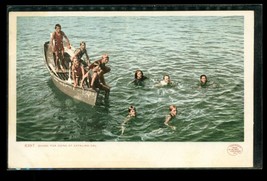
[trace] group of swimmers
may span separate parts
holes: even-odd
[[[69,67],[72,72],[72,76],[74,83],[74,87],[81,86],[79,87],[83,88],[85,82],[88,88],[104,90],[107,96],[110,91],[110,87],[106,83],[104,78],[104,74],[110,72],[110,68],[105,65],[109,62],[109,57],[107,54],[103,54],[101,59],[91,63],[89,57],[88,53],[86,49],[86,45],[85,41],[80,43],[80,48],[76,49],[73,56],[71,58],[71,67]],[[67,48],[69,49],[71,48],[69,39],[63,31],[61,31],[61,27],[60,23],[55,25],[55,30],[52,34],[50,42],[50,45],[55,56],[54,63],[57,70],[61,69],[64,73],[66,67],[65,67],[64,53],[63,38],[65,38],[67,42]],[[164,124],[174,130],[177,128],[174,126],[170,125],[170,121],[177,115],[177,107],[174,105],[169,105],[169,113],[165,119]],[[128,122],[137,115],[135,106],[130,106],[128,109],[128,114],[127,119],[124,120],[121,125],[121,134],[125,133],[124,132],[126,123]],[[141,70],[136,70],[133,83],[138,86],[143,84],[144,80],[148,79]],[[162,86],[173,85],[169,75],[164,75],[163,78],[156,86]],[[200,75],[200,86],[205,86],[207,82],[207,75]],[[86,57],[86,62],[81,58],[85,55]],[[90,74],[90,69],[92,71]]]
[[[104,78],[104,74],[110,72],[110,67],[106,66],[109,61],[109,57],[107,54],[103,54],[101,59],[97,60],[92,63],[90,61],[85,42],[81,42],[79,48],[74,51],[74,55],[71,58],[71,63],[69,67],[71,70],[71,74],[73,81],[75,87],[79,86],[80,88],[84,88],[84,84],[86,84],[88,88],[104,90],[107,97],[110,91],[110,86],[107,85]],[[63,37],[67,42],[67,48],[71,50],[70,42],[68,38],[65,33],[61,29],[61,25],[56,23],[55,27],[55,31],[51,34],[50,45],[55,56],[54,61],[55,66],[57,71],[61,69],[64,73],[66,71],[66,67],[64,54]],[[81,58],[85,55],[87,60],[85,61]]]
[[[169,113],[166,117],[164,123],[165,125],[173,130],[176,130],[176,127],[170,124],[170,121],[177,116],[177,107],[174,105],[170,105],[169,108]],[[131,105],[128,109],[128,115],[121,125],[121,136],[124,133],[126,124],[133,118],[134,118],[137,116],[136,109],[135,107]],[[144,76],[143,72],[140,70],[136,70],[135,75],[135,79],[132,83],[139,86],[144,84],[142,84],[144,80],[148,79],[148,77]],[[159,81],[161,82],[155,85],[157,86],[166,86],[171,85],[173,84],[171,80],[169,75],[164,75],[163,78],[163,80]],[[200,86],[205,87],[207,84],[207,76],[203,74],[203,75],[200,76]]]

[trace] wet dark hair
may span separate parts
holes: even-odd
[[[58,26],[59,27],[61,28],[61,25],[60,24],[56,24],[55,26],[55,30]]]
[[[206,86],[206,85],[208,81],[207,76],[203,74],[203,75],[200,76],[200,85],[202,86]],[[206,81],[204,82],[201,81],[202,77],[205,77]]]
[[[143,76],[143,72],[142,71],[138,69],[138,70],[135,71],[135,79],[137,79],[137,73],[140,72],[141,72],[142,78]]]
[[[128,109],[128,113],[129,112],[132,110],[134,110],[136,113],[136,108],[134,106],[130,106]]]
[[[172,109],[176,109],[177,111],[177,107],[174,105],[170,105],[169,107],[169,111],[172,111]]]
[[[86,45],[86,44],[83,40],[80,44],[81,47],[82,44]]]
[[[167,74],[166,73],[163,77],[164,80],[165,76],[167,76],[170,80],[170,76]]]
[[[205,77],[207,81],[207,76],[203,74],[203,75],[200,76],[200,80],[202,77]]]

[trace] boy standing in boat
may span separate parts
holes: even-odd
[[[80,48],[76,49],[74,53],[74,56],[72,57],[76,57],[78,58],[78,62],[79,61],[86,67],[90,65],[89,55],[88,55],[86,47],[86,43],[85,42],[81,42],[80,44]],[[83,55],[87,56],[86,57],[86,62],[82,60]]]
[[[65,38],[67,42],[67,46],[70,50],[70,43],[68,38],[64,32],[62,31],[61,30],[61,26],[60,24],[56,24],[55,26],[55,30],[52,34],[50,42],[50,45],[52,49],[52,51],[55,55],[54,63],[55,63],[56,70],[61,69],[64,71],[65,71],[65,67],[64,69],[65,64],[64,57],[64,53],[63,38]],[[61,60],[61,65],[59,61],[59,60]]]

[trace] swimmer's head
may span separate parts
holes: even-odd
[[[128,113],[131,117],[135,117],[136,115],[136,110],[134,106],[130,106],[128,109]]]
[[[109,58],[108,54],[103,54],[102,56],[102,60],[104,60],[104,63],[108,63],[109,62]]]
[[[170,83],[170,76],[168,75],[164,75],[163,78],[164,82],[169,83]]]
[[[170,113],[173,117],[174,116],[177,114],[177,107],[174,105],[170,105],[169,108]]]
[[[138,69],[137,71],[136,69],[135,75],[135,79],[139,79],[143,78],[143,72],[142,71]]]
[[[200,82],[203,86],[204,85],[207,83],[207,76],[203,74],[203,75],[200,76]]]
[[[80,47],[82,50],[86,48],[86,44],[83,40],[80,44]]]

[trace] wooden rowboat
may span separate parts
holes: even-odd
[[[62,92],[71,97],[77,100],[93,106],[96,104],[97,99],[99,92],[89,88],[85,87],[83,89],[79,87],[74,87],[73,82],[71,79],[70,71],[69,67],[65,72],[60,71],[56,71],[54,64],[54,56],[49,45],[49,41],[44,43],[44,59],[46,67],[47,68],[49,72],[53,82],[58,89]],[[74,54],[74,50],[72,47],[71,49],[65,48],[64,56],[65,58],[65,62],[69,63],[71,60],[70,61],[71,56]]]

